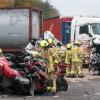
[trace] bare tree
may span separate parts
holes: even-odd
[[[60,15],[57,9],[56,9],[52,6],[48,0],[45,1],[45,2],[41,0],[39,0],[40,2],[40,8],[42,9],[43,13],[43,18],[46,19],[52,17],[59,16]]]
[[[42,10],[43,12],[43,17],[44,19],[56,16],[59,16],[59,14],[58,10],[53,7],[48,1],[49,0],[45,1],[39,0],[14,0],[16,1],[15,4],[15,5],[19,7],[20,6],[26,6],[24,7],[29,6],[34,7]]]

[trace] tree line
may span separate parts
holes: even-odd
[[[45,0],[0,0],[0,6],[1,8],[4,7],[2,8],[7,7],[31,7],[39,9],[41,9],[43,13],[43,18],[45,19],[53,17],[58,16],[60,15],[57,9],[52,6],[48,0],[44,1]]]

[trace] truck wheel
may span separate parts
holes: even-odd
[[[68,84],[66,80],[62,78],[58,78],[56,82],[57,84],[57,90],[60,91],[67,91],[68,89]]]

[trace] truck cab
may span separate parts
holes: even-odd
[[[77,17],[73,18],[71,25],[71,41],[74,42],[76,40],[84,41],[82,40],[86,41],[88,40],[91,42],[89,43],[94,42],[96,44],[100,44],[100,18],[90,17]]]
[[[71,40],[72,46],[76,40],[80,40],[82,44],[81,46],[83,47],[84,51],[85,63],[88,64],[90,63],[91,53],[93,56],[94,49],[94,47],[96,52],[98,47],[99,47],[100,43],[100,18],[90,17],[74,17],[71,24]]]

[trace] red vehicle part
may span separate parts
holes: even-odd
[[[60,18],[59,17],[55,17],[53,18],[47,19],[43,21],[43,32],[47,31],[51,31],[58,40],[61,41],[61,29]]]
[[[66,73],[66,68],[69,66],[63,62],[60,62],[59,65],[58,65],[61,70],[61,73],[64,74]]]
[[[56,71],[56,75],[59,76],[62,74],[65,74],[66,72],[66,68],[69,66],[67,65],[63,62],[60,62],[57,66],[55,63],[54,67]]]
[[[8,60],[4,58],[0,58],[0,73],[3,73],[4,77],[13,78],[18,77],[16,76],[21,76],[18,71],[17,71],[14,69],[12,69]]]
[[[46,76],[44,72],[39,66],[43,65],[41,61],[35,60],[37,61],[32,61],[32,59],[30,59],[27,63],[26,61],[26,65],[30,73],[32,74],[35,81],[34,80],[34,85],[35,91],[39,92],[45,90],[47,86],[46,82],[47,82]]]

